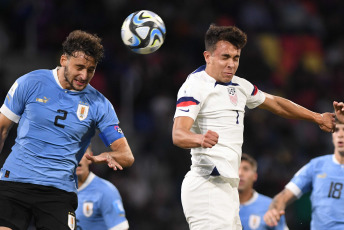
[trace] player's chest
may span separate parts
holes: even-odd
[[[243,91],[240,87],[234,86],[225,86],[219,85],[214,88],[214,89],[208,96],[205,101],[204,105],[205,109],[209,109],[222,110],[224,109],[229,110],[244,110],[246,104],[247,98]]]
[[[313,180],[313,195],[318,197],[321,198],[325,198],[330,199],[334,201],[337,200],[337,201],[341,200],[341,202],[344,202],[344,169],[340,169],[339,167],[333,168],[327,168],[326,170],[322,170],[320,169],[316,171]]]
[[[30,97],[25,107],[25,112],[26,116],[30,121],[38,123],[42,125],[53,125],[57,127],[64,128],[69,128],[74,129],[80,131],[85,127],[89,127],[92,123],[92,110],[90,107],[90,102],[85,94],[78,94],[68,91],[55,91],[46,89],[44,90],[40,90]]]

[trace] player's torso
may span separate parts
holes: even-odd
[[[319,227],[323,225],[329,227],[329,226],[333,229],[344,229],[344,185],[344,167],[338,164],[335,164],[332,159],[327,161],[319,167],[318,166],[314,167],[313,186],[311,198],[312,204],[312,214],[313,224]],[[331,225],[336,223],[341,225],[336,228]]]

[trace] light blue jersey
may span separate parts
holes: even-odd
[[[118,126],[119,121],[112,105],[105,97],[90,85],[81,91],[74,91],[63,89],[58,80],[57,69],[52,70],[39,70],[31,72],[19,78],[12,86],[7,95],[4,103],[0,110],[3,115],[15,122],[19,122],[15,144],[2,169],[0,175],[1,180],[29,183],[55,187],[70,192],[77,192],[75,180],[75,169],[95,133],[96,128],[100,130],[102,137],[107,145],[111,144],[114,140],[124,136]]]
[[[129,228],[128,222],[125,216],[125,212],[123,206],[121,197],[117,189],[114,185],[107,181],[98,177],[94,174],[91,171],[84,184],[78,189],[78,207],[76,211],[77,226],[79,230],[123,230]]]
[[[286,216],[282,216],[277,226],[273,227],[271,227],[267,226],[263,218],[264,214],[266,213],[268,209],[272,199],[256,192],[254,192],[253,197],[248,201],[244,204],[241,204],[239,213],[241,221],[243,228],[243,230],[287,230],[288,228],[286,224],[285,217]]]
[[[341,165],[335,158],[333,154],[315,158],[298,171],[292,179],[291,182],[286,185],[286,188],[290,190],[299,198],[303,194],[311,191],[312,216],[311,225],[311,229],[316,230],[344,230],[344,190],[343,186],[344,182],[344,165]]]

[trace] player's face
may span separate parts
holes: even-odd
[[[343,158],[344,156],[344,124],[338,124],[337,122],[336,127],[334,133],[332,135],[333,142],[335,149],[335,154],[340,154]]]
[[[94,58],[86,55],[82,52],[75,52],[72,56],[61,55],[61,66],[64,67],[64,79],[59,79],[62,81],[61,84],[65,89],[80,91],[84,89],[89,83],[93,77],[96,69],[96,64]]]
[[[217,81],[220,82],[227,83],[231,81],[237,70],[239,65],[239,60],[241,52],[241,49],[236,48],[235,46],[230,43],[226,41],[218,41],[216,45],[216,49],[211,53],[209,51],[205,51],[204,54],[205,60],[207,64],[206,67],[206,72]]]
[[[238,188],[239,192],[247,191],[248,190],[252,188],[254,183],[257,179],[257,173],[249,162],[245,160],[243,160],[240,165],[239,170],[239,176],[240,180]]]

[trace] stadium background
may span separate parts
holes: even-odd
[[[177,91],[189,73],[204,63],[202,53],[204,49],[203,36],[212,21],[221,25],[236,25],[248,33],[248,44],[243,50],[237,75],[248,79],[262,90],[277,95],[283,96],[317,112],[332,111],[332,100],[343,101],[344,69],[344,42],[343,38],[344,2],[339,0],[251,0],[241,1],[205,0],[169,1],[147,0],[16,0],[0,0],[0,98],[4,99],[7,92],[16,78],[30,71],[41,68],[53,69],[58,64],[62,42],[73,29],[82,29],[102,36],[106,52],[106,58],[98,67],[91,84],[105,95],[113,103],[136,159],[134,166],[121,172],[113,172],[105,166],[93,166],[94,173],[115,183],[121,193],[129,222],[132,230],[183,230],[188,228],[182,212],[180,200],[180,185],[190,165],[189,151],[180,149],[172,145],[171,132]],[[245,126],[243,151],[255,157],[259,165],[259,179],[255,186],[257,191],[272,197],[280,191],[298,169],[315,156],[334,153],[330,134],[322,132],[315,124],[299,121],[289,121],[260,110],[247,110]],[[120,30],[123,21],[130,13],[143,9],[151,10],[161,16],[167,29],[166,43],[155,53],[145,56],[132,53],[121,43]],[[309,229],[310,210],[309,201],[306,196],[288,208],[286,217],[290,229]],[[14,126],[0,156],[1,165],[9,152],[16,134]],[[105,148],[97,136],[93,142],[96,155]]]

